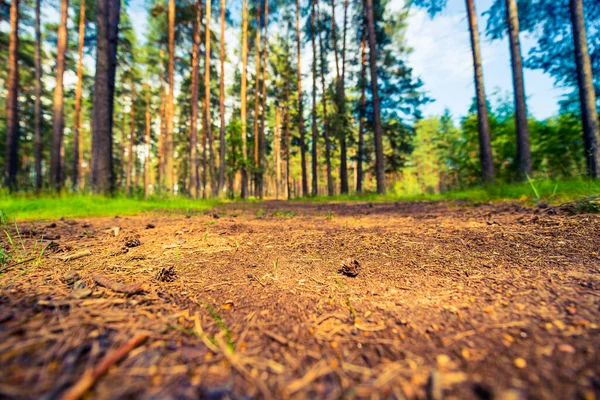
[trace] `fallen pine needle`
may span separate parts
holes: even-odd
[[[87,370],[83,375],[70,389],[65,392],[61,398],[61,400],[76,400],[80,398],[96,383],[98,379],[106,373],[108,369],[120,361],[132,350],[143,343],[148,338],[148,334],[138,334],[116,350],[106,355],[97,366],[90,370]]]
[[[92,277],[95,283],[101,286],[116,292],[123,293],[131,295],[148,291],[149,287],[148,284],[133,283],[131,284],[124,284],[113,280],[103,275],[99,274],[93,274]]]

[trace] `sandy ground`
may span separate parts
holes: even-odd
[[[89,377],[111,358],[106,372],[93,377],[84,396],[100,399],[137,398],[453,398],[508,399],[531,398],[599,398],[600,392],[600,215],[556,215],[552,209],[525,209],[515,204],[467,206],[454,203],[323,204],[268,202],[257,204],[231,204],[207,213],[29,222],[20,225],[24,246],[13,247],[4,239],[4,249],[25,258],[49,243],[42,257],[20,264],[8,263],[0,273],[0,398],[60,398],[83,377]],[[338,272],[344,266],[357,277]],[[113,355],[122,349],[120,363]]]

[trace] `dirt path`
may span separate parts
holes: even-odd
[[[87,395],[100,399],[132,398],[337,398],[341,397],[402,398],[528,398],[598,398],[600,388],[600,217],[591,215],[567,216],[525,209],[515,205],[467,207],[438,203],[313,205],[302,203],[269,202],[261,204],[230,205],[205,215],[148,216],[61,221],[22,224],[26,249],[31,249],[42,234],[58,236],[37,267],[34,261],[9,268],[0,277],[0,398],[59,398],[84,372],[100,364],[103,357],[141,332],[149,338],[99,379]],[[97,285],[93,273],[121,282],[143,284],[144,294],[125,295]],[[348,258],[363,266],[357,277],[348,277],[336,272]],[[60,257],[79,253],[83,257],[63,262]],[[84,283],[75,281],[71,271],[76,271]]]

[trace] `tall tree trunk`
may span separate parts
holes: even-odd
[[[174,187],[174,97],[175,82],[174,73],[175,51],[175,27],[176,9],[175,0],[169,0],[168,3],[168,91],[166,109],[166,122],[167,132],[164,150],[165,150],[165,182],[167,193],[173,193]]]
[[[35,70],[35,93],[34,116],[34,152],[35,164],[36,186],[36,190],[41,190],[43,184],[42,167],[42,148],[43,144],[41,122],[41,107],[42,85],[41,81],[42,77],[41,56],[41,43],[42,39],[41,32],[41,0],[36,0],[35,7],[35,53],[34,58]]]
[[[327,100],[325,78],[325,51],[321,32],[319,32],[321,74],[322,98],[323,118],[322,116],[323,124],[323,133],[325,141],[326,170],[328,194],[330,196],[334,196],[334,187],[332,175],[331,156],[331,145],[329,135],[329,129],[327,107]],[[318,5],[318,0],[317,1],[317,19],[320,20]]]
[[[191,103],[190,107],[191,111],[190,132],[190,179],[189,188],[191,196],[195,198],[199,198],[199,189],[200,185],[198,159],[198,130],[197,126],[198,120],[199,79],[199,68],[202,15],[202,4],[201,0],[196,0],[196,15],[194,27],[192,50],[191,94]]]
[[[118,172],[117,187],[120,189],[127,186],[125,185],[126,179],[127,170],[125,160],[125,149],[127,142],[127,135],[126,122],[127,114],[125,110],[126,94],[125,89],[125,85],[126,77],[125,72],[122,72],[122,81],[121,106],[121,134],[119,150],[119,167]]]
[[[356,185],[356,191],[360,194],[363,190],[363,181],[364,177],[363,172],[364,152],[365,154],[364,145],[364,124],[366,109],[366,72],[367,66],[366,41],[366,30],[363,28],[362,38],[360,47],[361,49],[361,67],[359,80],[361,88],[361,95],[359,103],[359,116],[358,139]]]
[[[131,82],[130,105],[130,112],[129,116],[130,122],[129,136],[128,147],[126,181],[126,190],[127,196],[132,196],[132,189],[133,169],[135,157],[134,153],[135,131],[135,111],[134,107],[135,91],[133,76]]]
[[[64,114],[64,95],[63,80],[66,62],[67,36],[67,28],[69,0],[61,0],[61,21],[58,29],[57,50],[55,85],[53,104],[53,130],[51,150],[50,177],[50,183],[53,188],[58,190],[63,186],[64,174],[64,161],[62,156],[63,152]]]
[[[275,113],[275,124],[273,146],[274,163],[275,169],[276,174],[275,175],[276,199],[279,199],[280,192],[281,174],[281,111],[280,107],[276,106]]]
[[[312,0],[311,9],[311,42],[313,55],[312,66],[312,145],[311,154],[312,152],[311,167],[312,176],[311,183],[311,192],[314,197],[318,195],[318,134],[317,119],[317,104],[316,100],[317,84],[317,56],[315,32],[316,30],[316,22],[315,18],[316,10],[316,0]]]
[[[157,181],[159,190],[163,190],[165,186],[165,173],[166,169],[165,150],[166,134],[167,130],[166,125],[167,114],[166,99],[166,94],[167,90],[165,85],[164,72],[164,52],[162,46],[159,51],[160,67],[159,65],[160,83],[159,106],[159,130],[157,147],[158,153]]]
[[[72,177],[73,190],[83,190],[82,164],[83,154],[82,148],[83,142],[80,131],[81,121],[81,103],[83,76],[83,55],[86,17],[85,0],[80,0],[79,30],[78,47],[77,80],[75,96],[75,112],[74,121],[73,144]]]
[[[254,122],[254,128],[253,132],[254,136],[254,147],[253,151],[254,159],[254,195],[256,196],[258,176],[259,160],[259,129],[260,107],[260,79],[259,77],[261,69],[260,33],[261,27],[261,0],[257,0],[256,28],[255,49],[255,99]]]
[[[473,62],[474,68],[474,77],[476,90],[478,117],[480,156],[483,183],[492,183],[494,179],[494,167],[491,146],[491,139],[487,106],[483,80],[483,73],[481,59],[481,54],[477,21],[477,16],[474,4],[474,0],[466,0],[472,49]]]
[[[145,131],[144,144],[145,148],[144,169],[144,195],[147,199],[150,193],[150,176],[151,134],[151,124],[150,101],[150,86],[146,83],[145,92],[146,90],[145,97],[146,105],[145,112]]]
[[[331,0],[331,8],[332,12],[331,17],[331,29],[333,46],[335,63],[336,71],[336,78],[340,78],[340,73],[337,41],[336,23],[335,18],[335,0]]]
[[[243,0],[242,21],[242,66],[241,87],[241,91],[240,95],[241,99],[241,113],[242,135],[242,154],[241,187],[241,195],[242,199],[248,199],[248,166],[247,143],[247,70],[248,48],[248,9],[247,0]]]
[[[505,0],[506,10],[506,15],[509,37],[512,68],[515,105],[517,139],[516,137],[517,149],[517,161],[519,176],[520,180],[532,175],[531,156],[529,138],[529,133],[523,72],[522,59],[519,35],[519,21],[516,0]]]
[[[385,168],[384,163],[382,129],[380,110],[380,101],[378,91],[377,64],[377,52],[375,36],[375,26],[372,0],[366,0],[367,26],[368,31],[369,53],[370,69],[374,118],[374,134],[376,158],[376,171],[377,191],[380,195],[385,193]]]
[[[92,187],[95,193],[110,193],[113,188],[112,151],[112,143],[113,113],[118,30],[120,15],[120,0],[97,0],[96,4],[97,36],[97,48],[95,80],[93,99],[94,103],[92,127]]]
[[[287,82],[286,85],[286,102],[284,112],[285,112],[284,119],[284,132],[285,154],[285,166],[286,170],[285,174],[286,178],[286,185],[287,199],[291,201],[291,192],[290,169],[290,150],[291,144],[289,127],[289,92]],[[305,194],[305,192],[302,193]]]
[[[269,9],[269,0],[265,0],[264,19],[264,30],[262,50],[262,85],[261,108],[261,121],[259,135],[259,144],[258,148],[259,152],[257,182],[257,187],[258,197],[262,198],[264,194],[264,167],[263,163],[265,155],[265,124],[266,110],[267,92],[266,88],[267,84],[267,59],[268,37]]]
[[[587,42],[587,38],[582,0],[570,0],[570,5],[577,71],[581,108],[584,142],[586,157],[587,173],[592,178],[600,178],[600,155],[599,151],[600,133],[598,115],[596,108],[596,98],[594,89],[592,71]]]
[[[18,61],[19,37],[18,31],[19,27],[19,0],[12,0],[10,8],[10,23],[11,29],[9,41],[8,66],[7,84],[8,92],[6,103],[7,126],[6,147],[4,184],[12,191],[16,189],[16,181],[18,166],[19,125],[18,112],[18,101],[19,79]]]
[[[220,18],[221,29],[220,34],[220,112],[220,131],[219,144],[220,148],[219,159],[220,163],[218,184],[217,189],[217,193],[219,196],[225,184],[225,156],[226,150],[225,127],[226,122],[225,119],[225,107],[224,103],[225,99],[225,87],[224,83],[225,65],[225,8],[226,2],[225,0],[221,0]]]
[[[208,144],[209,160],[208,164],[209,168],[211,189],[212,196],[216,198],[215,166],[213,143],[212,125],[210,107],[210,93],[211,89],[210,82],[210,69],[211,47],[211,41],[210,37],[211,33],[210,25],[211,21],[211,0],[206,0],[205,45],[205,73],[204,77],[205,93],[205,131],[206,139]],[[204,165],[206,166],[206,160]]]
[[[303,196],[309,196],[306,159],[306,142],[304,122],[303,107],[302,75],[301,70],[301,49],[300,12],[299,0],[296,0],[296,28],[297,50],[297,75],[298,111],[300,141],[301,163],[302,185],[302,190]],[[288,191],[288,198],[289,196],[289,189]]]
[[[343,38],[341,62],[342,73],[337,85],[336,89],[339,90],[338,101],[338,110],[341,117],[341,131],[339,132],[340,146],[340,185],[342,194],[347,194],[349,191],[348,177],[347,156],[346,131],[347,131],[346,114],[345,81],[345,70],[346,48],[347,20],[348,0],[344,0],[343,29]]]

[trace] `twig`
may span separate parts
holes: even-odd
[[[129,352],[143,343],[148,338],[148,334],[138,334],[115,351],[107,354],[97,366],[90,370],[87,370],[79,380],[68,390],[63,395],[61,399],[64,400],[76,400],[80,398],[96,383],[98,379],[108,371],[108,369],[117,363],[126,356]]]
[[[16,266],[32,261],[36,259],[36,257],[32,257],[25,260],[20,261],[10,265],[8,265],[2,268],[0,268],[0,273],[2,273]]]
[[[109,289],[116,292],[123,293],[130,295],[141,293],[146,291],[150,288],[148,284],[133,283],[131,284],[125,284],[114,281],[107,277],[103,275],[99,274],[93,274],[92,277],[95,282],[99,285]]]
[[[78,252],[59,257],[60,260],[65,261],[69,261],[81,258],[88,256],[92,254],[90,250],[85,250]]]

